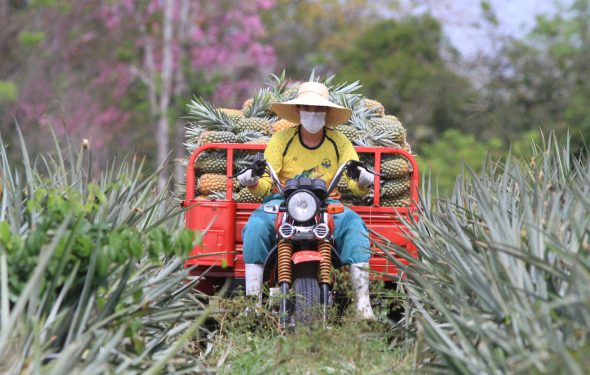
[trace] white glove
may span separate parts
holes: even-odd
[[[359,167],[360,175],[359,175],[357,183],[359,187],[365,188],[370,186],[374,184],[374,175],[366,170],[365,168]]]
[[[252,175],[252,169],[248,169],[248,170],[241,174],[237,176],[237,179],[240,184],[244,186],[248,186],[248,187],[256,185],[258,183],[259,177],[255,176]]]

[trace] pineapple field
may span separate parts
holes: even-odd
[[[409,371],[470,374],[539,373],[587,374],[590,327],[590,177],[589,153],[572,154],[568,141],[550,137],[543,144],[532,144],[533,158],[520,159],[509,156],[500,160],[486,160],[481,171],[466,167],[449,196],[437,196],[431,180],[423,179],[420,210],[415,221],[407,223],[421,257],[399,265],[404,277],[395,290],[383,288],[376,282],[372,286],[376,314],[382,319],[379,323],[358,323],[347,314],[332,321],[328,327],[304,327],[293,332],[281,332],[271,310],[252,310],[252,301],[242,297],[226,298],[223,289],[214,297],[205,297],[192,288],[201,281],[190,276],[184,264],[188,252],[201,236],[183,229],[182,211],[168,194],[156,194],[158,171],[146,171],[136,159],[116,160],[99,174],[93,173],[92,159],[86,143],[79,147],[57,145],[52,155],[29,156],[24,139],[17,145],[5,145],[1,140],[0,247],[0,373],[96,374],[101,373],[392,373]],[[383,170],[395,184],[383,199],[399,200],[409,170],[403,160],[390,159]],[[220,174],[223,155],[211,154],[206,177],[198,188],[206,198],[218,191],[214,175]],[[401,252],[393,243],[376,243],[386,255]],[[10,146],[22,149],[21,157],[15,160],[6,151]]]

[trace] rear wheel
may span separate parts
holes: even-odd
[[[320,290],[317,278],[317,263],[304,263],[295,267],[294,272],[294,277],[293,290],[295,293],[293,309],[293,317],[294,323],[298,325],[303,324],[308,324],[315,320],[319,317],[320,308]]]

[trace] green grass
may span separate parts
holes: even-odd
[[[225,301],[225,312],[216,316],[218,327],[212,340],[207,343],[199,354],[209,368],[217,368],[220,373],[229,374],[241,373],[248,374],[277,373],[302,374],[378,374],[404,372],[413,369],[414,350],[412,346],[399,346],[394,338],[394,331],[391,325],[382,323],[357,322],[347,317],[342,321],[326,327],[320,324],[310,327],[303,327],[287,332],[279,332],[277,319],[266,310],[244,313],[246,304],[238,298],[232,301]]]

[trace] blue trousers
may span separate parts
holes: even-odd
[[[344,265],[357,263],[368,262],[370,257],[370,244],[368,230],[365,224],[358,214],[345,206],[344,212],[333,215],[334,223],[334,233],[333,233],[335,249],[338,253]],[[275,243],[276,235],[274,225],[276,214],[265,213],[261,204],[251,215],[242,232],[244,262],[250,264],[263,264],[270,250]],[[275,199],[271,196],[265,204],[277,205],[282,203],[283,199]]]

